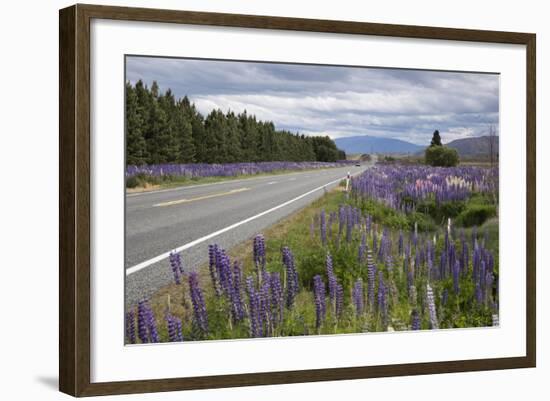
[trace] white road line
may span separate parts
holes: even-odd
[[[270,182],[269,182],[265,185],[272,185],[277,183],[279,181],[272,181]]]
[[[334,180],[287,201],[272,208],[226,227],[183,245],[173,250],[176,252],[180,252],[206,241],[217,236],[247,223],[282,208],[330,185],[341,181],[343,177],[337,178],[339,179]],[[164,253],[126,269],[126,277],[164,259],[168,258],[172,251]]]

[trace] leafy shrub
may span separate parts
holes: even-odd
[[[438,223],[442,222],[448,218],[455,218],[464,210],[466,205],[464,201],[452,201],[442,202],[437,205],[433,198],[422,202],[417,205],[417,211],[428,215],[434,219]]]
[[[375,222],[378,222],[390,228],[399,229],[408,229],[410,224],[405,215],[395,210],[376,201],[363,199],[360,204],[360,207],[363,212],[371,216]]]
[[[417,224],[417,229],[422,232],[435,231],[436,227],[432,219],[428,216],[422,213],[415,212],[410,214],[407,217],[408,223],[408,229],[413,231],[415,223]]]
[[[455,166],[459,163],[459,159],[458,152],[454,149],[444,146],[431,146],[426,149],[425,154],[425,160],[426,164],[433,166],[446,167],[451,167]]]
[[[462,211],[455,221],[456,224],[462,226],[467,226],[467,227],[476,225],[478,226],[484,223],[488,219],[492,217],[496,216],[496,207],[493,205],[473,204],[469,204],[464,211]]]
[[[143,183],[139,176],[132,176],[126,179],[126,187],[129,188],[135,188],[141,186],[143,186]]]

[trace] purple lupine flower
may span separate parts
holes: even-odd
[[[291,251],[288,247],[284,247],[282,251],[282,255],[283,263],[286,269],[286,304],[289,309],[293,306],[295,298],[298,293],[298,275],[294,263],[294,259],[293,255]]]
[[[231,262],[230,258],[223,248],[220,253],[218,270],[220,279],[220,285],[222,289],[224,294],[231,300],[231,294],[233,290],[233,274]]]
[[[316,315],[316,328],[319,330],[321,326],[324,321],[326,315],[325,292],[325,285],[320,275],[316,275],[314,278],[314,296]]]
[[[447,252],[447,263],[449,274],[452,275],[455,263],[456,257],[455,247],[453,243],[450,243]]]
[[[278,325],[282,324],[283,320],[284,307],[284,303],[283,290],[280,278],[280,274],[277,272],[270,273],[271,303],[273,308],[273,315],[277,318],[273,321]]]
[[[465,240],[462,244],[462,264],[461,266],[462,268],[462,272],[465,276],[468,272],[469,268],[469,252],[468,245],[466,241]]]
[[[357,317],[361,316],[363,314],[364,308],[363,285],[362,279],[360,277],[355,283],[352,290],[352,300],[355,307]]]
[[[352,214],[353,214],[352,208],[353,207],[349,206],[346,209],[346,242],[349,243],[351,242],[352,233],[353,225],[353,218]]]
[[[232,313],[233,321],[238,322],[244,319],[245,312],[244,307],[242,300],[242,291],[241,286],[242,278],[242,274],[239,262],[235,260],[233,267],[233,278],[232,282],[233,286],[233,289],[231,293]]]
[[[183,266],[181,260],[180,254],[176,251],[172,251],[169,256],[169,260],[172,271],[174,276],[174,280],[177,285],[181,284],[181,276],[183,273]]]
[[[339,318],[342,316],[344,303],[344,290],[342,285],[341,284],[337,284],[336,293],[336,298],[335,307],[336,317]]]
[[[167,312],[165,318],[167,325],[167,329],[170,342],[176,342],[183,341],[182,328],[181,320]]]
[[[330,253],[327,253],[326,260],[326,269],[328,280],[329,297],[332,305],[333,304],[334,304],[336,297],[337,278],[336,277],[334,273],[333,266],[333,262]]]
[[[282,170],[300,170],[324,168],[341,167],[354,162],[350,161],[326,162],[299,162],[277,161],[269,162],[256,162],[213,164],[209,163],[178,164],[172,163],[168,164],[136,165],[127,165],[125,174],[126,178],[132,177],[141,174],[154,177],[172,176],[193,178],[194,177],[220,177],[218,176],[230,177],[240,175],[254,175],[262,173],[269,173]]]
[[[338,236],[340,238],[343,231],[343,228],[346,222],[346,210],[344,206],[342,205],[339,206],[338,217],[338,221],[339,225]]]
[[[391,242],[387,228],[384,228],[380,242],[380,246],[379,248],[377,257],[379,262],[383,262],[387,254],[388,255],[391,251]]]
[[[325,210],[323,209],[320,214],[320,227],[321,241],[323,246],[325,246],[327,242],[326,222]]]
[[[453,269],[453,287],[455,294],[458,294],[460,290],[459,285],[460,268],[460,264],[458,260],[455,260],[455,263]]]
[[[153,312],[149,304],[148,300],[143,300],[138,302],[138,335],[142,343],[155,343],[160,342],[157,329],[156,320]]]
[[[207,314],[206,307],[203,296],[198,280],[198,275],[196,271],[192,271],[189,275],[189,283],[191,299],[193,306],[193,314],[194,322],[196,326],[204,336],[208,334],[208,318]]]
[[[329,215],[328,223],[327,232],[328,237],[332,240],[332,226],[336,217],[336,216],[335,212],[331,212]]]
[[[380,270],[379,274],[378,297],[378,308],[382,318],[382,323],[385,330],[387,328],[388,320],[387,296],[387,290],[383,278],[383,274]]]
[[[475,293],[474,293],[477,304],[481,305],[483,302],[483,295],[480,282],[478,281],[476,281],[475,286]]]
[[[149,307],[147,312],[148,312],[147,318],[149,334],[149,338],[151,343],[156,343],[160,342],[160,339],[158,333],[156,321],[154,314],[151,308]]]
[[[432,259],[429,253],[428,252],[427,263],[427,276],[428,280],[433,280],[435,279],[434,274],[433,264]]]
[[[491,304],[493,285],[494,278],[492,273],[488,271],[487,271],[485,279],[486,295],[486,299],[487,303]]]
[[[431,167],[389,166],[377,166],[364,172],[352,181],[352,192],[355,197],[375,200],[393,209],[408,214],[417,211],[417,204],[433,196],[437,205],[443,202],[467,199],[473,191],[487,193],[494,190],[493,178],[486,173],[484,169],[476,167],[461,167],[438,169]],[[465,181],[467,185],[458,185],[448,178],[460,176]]]
[[[423,252],[422,248],[417,248],[419,247],[415,248],[415,272],[417,276],[417,277],[422,274],[422,266],[423,256]]]
[[[366,247],[367,249],[366,240],[366,232],[363,232],[361,237],[361,241],[360,245],[358,249],[358,263],[360,264],[364,263],[366,255]]]
[[[270,273],[265,272],[265,280],[263,281],[259,290],[260,300],[260,320],[262,327],[262,332],[264,336],[271,336],[272,323],[273,319],[272,314],[272,309],[270,293],[271,282]]]
[[[250,333],[250,337],[261,337],[260,309],[260,298],[259,293],[255,290],[254,285],[254,280],[250,275],[246,280],[246,286],[249,302],[249,311]]]
[[[386,258],[385,263],[386,270],[387,270],[391,278],[393,273],[394,268],[393,259],[391,254],[388,254]]]
[[[439,327],[437,317],[433,291],[430,285],[428,283],[426,286],[426,302],[428,307],[430,322],[430,328],[433,329],[438,329]]]
[[[419,314],[417,310],[415,309],[414,308],[411,314],[411,330],[420,330],[421,328],[421,323]]]
[[[261,274],[265,272],[266,261],[266,257],[265,238],[261,233],[255,236],[253,243],[253,256],[257,275],[259,278]]]
[[[221,289],[219,288],[217,272],[217,263],[218,245],[214,244],[208,245],[209,259],[209,270],[212,284],[214,289],[217,296],[221,296]]]
[[[125,324],[126,332],[126,337],[129,343],[131,344],[135,344],[136,342],[136,338],[135,317],[135,313],[133,308],[126,313],[126,326]]]
[[[472,275],[474,281],[477,281],[479,276],[481,257],[481,251],[477,244],[477,240],[474,245],[473,258],[473,263],[472,261],[473,267]]]
[[[378,286],[377,291],[378,289],[377,298],[377,307],[378,311],[381,311],[382,304],[383,302],[382,301],[384,289],[383,272],[379,270],[378,275]]]
[[[142,344],[143,343],[149,343],[148,322],[148,304],[147,300],[142,300],[138,302],[138,336]]]
[[[372,256],[371,248],[367,248],[367,288],[368,302],[368,306],[371,310],[374,308],[375,296],[374,292],[375,288],[376,270]]]

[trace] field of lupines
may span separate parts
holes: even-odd
[[[439,223],[424,208],[431,201],[439,208],[462,214],[471,199],[483,198],[489,204],[494,198],[498,185],[495,172],[478,168],[443,168],[377,166],[353,180],[351,193],[333,192],[314,204],[280,239],[271,239],[259,234],[252,241],[246,260],[233,256],[214,243],[209,246],[208,274],[202,274],[182,264],[181,256],[175,252],[169,257],[174,280],[174,287],[181,295],[177,309],[168,301],[161,312],[155,311],[149,300],[144,300],[126,313],[126,343],[141,343],[258,337],[477,327],[498,325],[498,227],[485,224],[481,227],[458,227],[449,216]],[[430,231],[419,229],[419,223],[410,217],[421,213],[436,227]]]
[[[126,178],[133,177],[139,175],[154,177],[185,177],[189,178],[202,177],[230,177],[242,175],[254,175],[264,173],[270,173],[279,171],[304,170],[323,168],[329,168],[342,166],[355,162],[343,160],[338,162],[296,162],[278,161],[272,162],[238,163],[212,164],[203,163],[185,164],[167,164],[145,165],[140,166],[132,165],[127,166],[126,171]]]

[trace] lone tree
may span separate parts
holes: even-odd
[[[441,138],[438,130],[435,130],[433,134],[432,141],[431,139],[430,147],[437,146],[442,146]]]
[[[432,166],[446,167],[450,167],[455,166],[459,163],[459,158],[458,153],[455,149],[447,147],[442,145],[440,136],[438,130],[435,130],[429,147],[425,150],[425,163]]]

